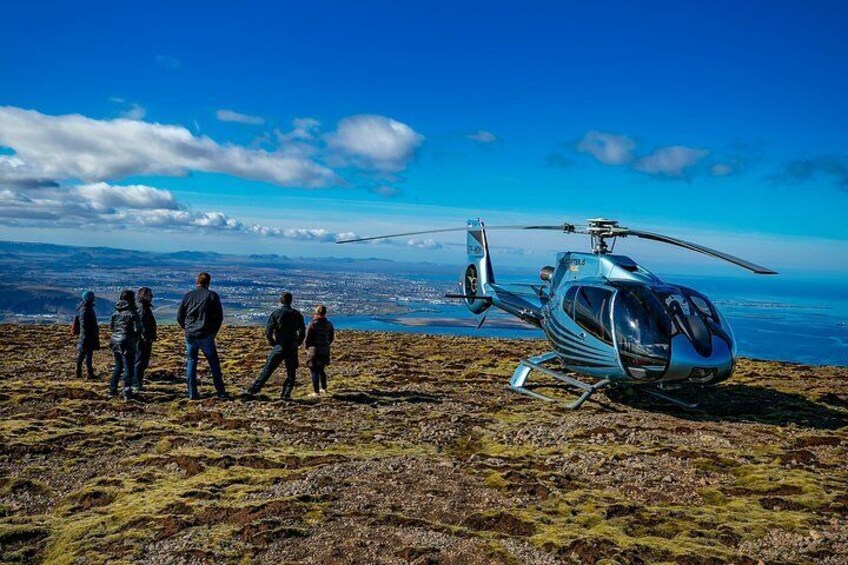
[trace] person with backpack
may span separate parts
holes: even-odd
[[[135,362],[139,337],[144,331],[140,317],[136,308],[134,292],[130,290],[124,290],[115,306],[115,310],[110,321],[111,336],[110,341],[110,346],[113,352],[115,363],[109,386],[109,397],[115,397],[118,393],[118,382],[123,374],[123,384],[122,395],[125,400],[132,399],[135,369]]]
[[[305,324],[303,315],[297,310],[292,307],[293,295],[289,292],[284,292],[280,298],[281,306],[270,315],[266,327],[266,340],[272,348],[265,365],[260,374],[249,388],[244,392],[248,395],[256,395],[280,364],[285,363],[286,376],[281,393],[281,399],[289,400],[295,384],[296,373],[299,365],[298,351],[305,338]]]
[[[209,363],[218,400],[230,399],[224,385],[218,352],[215,338],[223,323],[223,310],[219,294],[209,289],[212,275],[202,271],[196,278],[196,288],[185,295],[178,309],[177,322],[184,329],[186,346],[186,378],[189,400],[199,400],[199,393],[197,387],[197,363],[201,350]]]
[[[157,338],[157,323],[152,309],[153,291],[148,287],[140,287],[136,294],[140,308],[139,313],[143,329],[141,335],[139,336],[137,358],[135,364],[135,381],[134,385],[140,392],[143,388],[145,372],[149,365],[152,352],[153,343]]]
[[[88,290],[81,294],[82,302],[78,305],[71,332],[78,337],[77,344],[78,355],[76,361],[76,379],[82,379],[82,368],[84,362],[86,369],[86,375],[89,380],[95,380],[96,376],[93,367],[93,352],[100,349],[99,330],[95,309],[95,293]]]
[[[323,304],[315,308],[315,313],[307,329],[305,343],[307,350],[306,364],[310,368],[313,388],[313,393],[309,396],[316,398],[319,394],[327,392],[327,377],[325,369],[330,363],[330,349],[334,339],[334,326],[326,317],[327,308]]]

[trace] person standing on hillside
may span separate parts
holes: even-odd
[[[307,329],[305,342],[307,350],[307,365],[310,369],[313,387],[312,397],[318,397],[320,393],[327,393],[327,376],[325,370],[326,366],[330,364],[330,349],[335,337],[333,324],[326,317],[327,310],[325,305],[319,305],[315,310],[314,316]]]
[[[139,336],[138,349],[138,353],[135,366],[135,386],[140,392],[143,388],[145,372],[149,365],[152,352],[153,343],[157,338],[157,323],[152,309],[153,291],[148,287],[140,287],[137,292],[137,297],[139,305],[139,312],[143,328],[143,333]]]
[[[76,379],[82,379],[82,367],[85,362],[87,379],[96,380],[93,367],[93,352],[100,349],[99,328],[95,310],[95,293],[89,290],[81,294],[82,302],[78,305],[76,319],[74,325],[75,333],[78,333],[78,341],[77,345],[78,353],[76,361]]]
[[[266,327],[266,339],[272,348],[265,365],[263,369],[252,385],[244,392],[249,395],[257,394],[276,369],[284,362],[286,370],[286,378],[282,386],[281,398],[289,400],[295,383],[296,373],[299,365],[298,351],[305,338],[305,324],[303,315],[292,307],[293,296],[290,292],[286,292],[281,295],[280,300],[281,307],[275,310],[269,317]]]
[[[139,337],[144,331],[136,306],[134,293],[130,290],[124,290],[115,306],[115,310],[110,321],[110,328],[111,332],[110,345],[114,356],[115,364],[109,386],[109,393],[111,397],[117,396],[118,381],[123,374],[123,388],[122,395],[125,400],[131,399],[135,372],[135,362]]]
[[[223,400],[229,398],[225,390],[215,338],[223,323],[223,308],[218,294],[210,290],[211,276],[208,272],[202,272],[196,276],[196,288],[185,295],[179,307],[177,321],[181,328],[185,330],[186,352],[186,378],[189,400],[199,400],[197,385],[197,364],[200,350],[202,351],[209,364],[218,398]]]

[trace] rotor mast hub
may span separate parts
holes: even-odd
[[[589,219],[587,230],[591,238],[592,252],[596,254],[601,255],[609,253],[611,249],[606,240],[610,238],[614,239],[619,236],[623,236],[626,232],[627,228],[620,227],[618,221],[602,218]]]

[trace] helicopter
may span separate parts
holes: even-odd
[[[532,372],[543,373],[577,390],[578,397],[564,407],[576,410],[596,392],[611,385],[629,386],[684,408],[695,408],[699,405],[666,393],[671,390],[715,385],[728,379],[734,371],[738,351],[729,321],[704,294],[684,286],[667,283],[629,257],[613,253],[617,238],[633,237],[669,244],[727,261],[757,274],[774,275],[775,271],[708,247],[664,235],[620,226],[618,221],[602,218],[590,219],[584,224],[485,226],[481,219],[469,219],[465,227],[421,231],[342,240],[338,244],[457,231],[467,231],[467,260],[460,284],[462,293],[444,295],[448,298],[461,299],[474,315],[484,315],[477,327],[482,326],[487,309],[495,307],[541,330],[551,344],[551,352],[520,360],[507,387],[515,391],[547,402],[556,400],[535,390],[528,380]],[[555,265],[542,267],[539,274],[541,283],[526,285],[500,285],[496,281],[489,250],[487,229],[552,231],[590,236],[591,252],[558,252]]]

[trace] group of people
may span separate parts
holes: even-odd
[[[257,394],[281,364],[285,365],[286,374],[280,398],[290,399],[294,388],[301,346],[306,347],[306,363],[311,372],[313,391],[310,396],[315,397],[327,392],[327,377],[325,369],[330,363],[330,349],[335,337],[333,324],[327,319],[325,305],[317,306],[313,317],[307,327],[303,314],[292,307],[293,295],[286,291],[280,298],[280,307],[270,315],[266,325],[265,336],[271,349],[264,367],[255,380],[244,392],[249,396]],[[122,381],[121,395],[127,400],[142,391],[144,386],[144,374],[150,362],[154,342],[157,338],[157,323],[153,309],[153,290],[143,286],[136,291],[123,290],[110,320],[110,348],[114,356],[114,366],[109,383],[109,396],[119,396],[119,385]],[[209,364],[217,397],[221,399],[229,399],[224,382],[216,342],[216,337],[224,321],[223,309],[219,295],[210,289],[211,275],[203,271],[196,278],[196,288],[185,295],[180,304],[176,321],[184,331],[186,347],[186,382],[188,398],[194,400],[199,398],[197,383],[197,364],[201,351]],[[73,332],[78,335],[76,373],[78,379],[82,378],[84,364],[88,379],[96,379],[93,368],[93,353],[100,348],[99,327],[95,311],[95,294],[90,290],[82,293],[82,300],[73,324]]]

